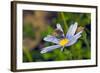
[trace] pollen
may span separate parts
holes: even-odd
[[[67,44],[68,44],[69,40],[67,38],[63,38],[65,39],[61,39],[59,42],[59,45],[64,46]]]

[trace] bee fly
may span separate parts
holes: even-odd
[[[63,33],[61,30],[57,29],[56,28],[52,34],[54,36],[58,38],[64,38],[64,37],[63,35],[62,37]]]
[[[55,29],[52,34],[52,36],[54,36],[61,39],[62,38],[64,38],[63,33],[61,30],[57,29]],[[79,26],[76,31],[77,34],[79,32],[85,29],[83,28],[85,27]]]

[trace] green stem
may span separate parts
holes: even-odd
[[[85,42],[88,49],[89,49],[89,45],[87,39],[85,37],[84,42]]]
[[[89,45],[88,41],[86,37],[87,37],[86,32],[84,32],[85,36],[84,34],[83,39],[88,49],[90,48]]]
[[[65,34],[66,32],[68,28],[65,17],[63,12],[61,12],[61,16],[64,22],[64,27],[66,30],[64,30]]]
[[[28,59],[29,62],[32,62],[32,58],[30,53],[28,49],[26,48],[23,49],[23,50],[25,54]]]

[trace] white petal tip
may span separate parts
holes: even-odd
[[[42,54],[45,53],[41,51],[40,53]]]
[[[45,42],[48,38],[49,37],[51,36],[46,36],[48,37],[44,37],[43,39]]]
[[[43,54],[46,53],[46,52],[47,51],[43,50],[39,53]]]
[[[76,23],[75,21],[74,25],[78,25],[77,21]]]
[[[60,25],[58,22],[57,25]]]
[[[46,40],[46,36],[43,40],[45,41]]]
[[[61,27],[61,26],[58,22],[57,27],[57,28]]]

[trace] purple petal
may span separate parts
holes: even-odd
[[[60,45],[54,45],[52,46],[46,47],[42,49],[40,53],[44,53],[49,52],[53,50],[61,47]]]
[[[67,46],[65,47],[70,46],[76,43],[78,41],[76,39],[71,41],[66,45]]]
[[[66,36],[67,37],[70,33],[72,31],[73,25],[73,23],[69,28],[67,33]]]
[[[57,24],[56,28],[57,26],[57,30],[58,29],[62,31],[63,33],[63,30],[60,24]]]
[[[65,46],[70,46],[77,42],[78,38],[82,37],[81,36],[81,33],[84,31],[81,31],[75,35],[70,39],[68,40],[70,40],[68,44]]]
[[[63,37],[64,35],[64,33],[62,28],[60,24],[57,24],[56,26],[58,30],[59,30],[63,32]]]
[[[66,38],[70,38],[71,37],[75,34],[77,27],[78,23],[76,21],[75,24],[70,26],[70,27],[66,35]]]
[[[81,35],[79,35],[77,36],[72,38],[66,46],[70,46],[76,43],[79,37],[80,39]]]
[[[79,32],[73,36],[74,38],[78,39],[83,31],[83,30]]]
[[[43,39],[45,40],[44,41],[50,42],[58,44],[59,42],[59,38],[58,40],[55,36],[49,35]]]

